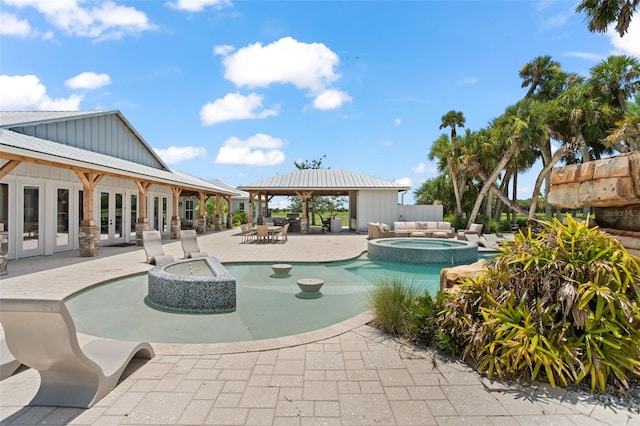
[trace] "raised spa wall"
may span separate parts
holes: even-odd
[[[167,264],[153,267],[148,271],[148,295],[145,301],[151,307],[165,311],[169,311],[189,313],[221,313],[232,312],[236,310],[236,280],[216,258],[212,257],[181,260]],[[175,272],[180,271],[180,273],[171,273],[172,268]],[[194,274],[188,273],[191,268]]]
[[[551,187],[548,199],[549,204],[559,207],[570,208],[594,208],[595,214],[595,221],[600,228],[619,239],[624,247],[633,254],[640,256],[640,152],[632,152],[604,159],[596,160],[580,164],[554,168],[551,175]]]
[[[424,265],[458,265],[472,263],[478,261],[478,247],[475,243],[471,243],[464,241],[442,241],[441,239],[415,238],[388,238],[368,240],[368,250],[367,254],[370,259],[374,260],[398,263]],[[426,247],[410,246],[413,241],[416,244],[424,243]],[[402,245],[393,245],[394,241]],[[433,244],[433,246],[427,246],[427,244]]]

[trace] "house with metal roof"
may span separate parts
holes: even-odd
[[[183,225],[190,222],[202,233],[210,221],[220,228],[220,200],[231,202],[230,198],[237,192],[169,168],[119,111],[74,111],[70,112],[0,112],[0,232],[6,232],[6,248],[3,258],[14,259],[73,250],[78,250],[81,256],[95,256],[101,245],[140,244],[143,230],[156,230],[172,238],[178,238]],[[214,218],[204,216],[206,199],[216,197],[218,209]]]
[[[266,205],[267,209],[269,200],[275,196],[298,196],[303,198],[300,229],[303,234],[308,231],[308,217],[307,206],[310,199],[316,196],[348,196],[349,223],[348,228],[353,231],[366,231],[368,222],[381,222],[390,223],[403,220],[442,220],[442,206],[404,205],[403,197],[410,187],[388,180],[340,169],[300,169],[290,173],[239,186],[238,189],[248,192],[250,200],[259,199],[258,206]],[[263,216],[262,211],[257,214],[259,218]]]

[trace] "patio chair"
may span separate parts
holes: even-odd
[[[10,377],[20,366],[21,362],[17,361],[7,346],[6,339],[0,339],[0,380]]]
[[[257,225],[256,230],[256,241],[259,242],[269,242],[269,234],[267,225]]]
[[[151,231],[143,231],[143,244],[147,259],[147,263],[158,265],[161,265],[172,262],[175,260],[173,256],[165,254],[162,247],[161,240],[161,235],[159,231],[155,230]]]
[[[181,238],[181,242],[184,253],[184,257],[187,258],[208,257],[207,253],[200,250],[197,240],[197,234],[195,230],[191,229],[192,230],[182,230],[180,234]]]
[[[256,234],[256,230],[252,225],[247,223],[248,224],[241,224],[242,240],[241,242],[244,243],[247,241],[253,240],[255,238]]]
[[[134,356],[150,359],[155,356],[153,349],[149,343],[96,338],[92,336],[77,334],[74,323],[63,301],[59,300],[31,299],[1,299],[0,304],[0,317],[9,349],[21,363],[38,371],[40,375],[40,386],[30,405],[89,408],[115,388],[123,372]]]
[[[275,239],[279,239],[283,241],[287,241],[287,234],[289,226],[289,223],[287,223],[279,230],[274,232],[272,236]]]

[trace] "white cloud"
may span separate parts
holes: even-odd
[[[100,2],[94,7],[85,7],[81,6],[82,1],[78,0],[53,1],[48,0],[3,0],[6,4],[20,8],[25,7],[32,7],[44,15],[48,23],[55,28],[63,31],[70,35],[87,37],[99,40],[112,39],[120,39],[126,35],[135,35],[145,31],[152,30],[157,27],[150,22],[145,13],[138,10],[133,7],[116,5],[113,1]]]
[[[224,144],[220,149],[216,158],[215,163],[220,164],[231,164],[261,166],[270,166],[280,164],[285,161],[285,154],[280,150],[286,143],[284,140],[264,134],[257,134],[246,140],[241,140],[236,137],[232,137],[226,140]]]
[[[84,72],[65,81],[65,85],[73,89],[80,89],[91,90],[99,88],[103,86],[111,84],[111,80],[109,75],[104,73],[100,74],[97,74],[93,72]]]
[[[231,120],[265,118],[273,115],[277,115],[277,109],[263,109],[262,104],[262,96],[254,93],[245,96],[238,93],[229,93],[223,99],[218,99],[212,103],[207,103],[201,108],[200,115],[202,124],[207,126],[222,122]]]
[[[394,126],[396,126],[396,127],[401,125],[402,121],[402,119],[401,118],[397,118],[395,119],[394,120]]]
[[[225,56],[235,50],[234,46],[228,45],[215,45],[213,51],[214,49],[214,55],[218,55]]]
[[[51,99],[46,92],[46,88],[35,75],[14,76],[0,75],[0,92],[2,95],[0,98],[0,110],[9,111],[44,110],[71,111],[79,110],[80,103],[83,99],[83,96],[74,94],[66,98]]]
[[[616,53],[634,56],[640,59],[640,19],[637,14],[630,23],[627,33],[622,37],[615,31],[613,25],[608,28],[607,33],[614,48]]]
[[[161,159],[168,164],[174,164],[182,161],[189,160],[196,158],[196,157],[207,158],[207,153],[205,148],[201,147],[185,146],[187,147],[173,147],[173,146],[166,149],[154,149]]]
[[[313,102],[313,106],[317,109],[324,110],[329,110],[339,108],[343,103],[347,102],[351,102],[352,98],[346,93],[335,89],[327,89],[321,93],[315,98]]]
[[[418,165],[412,168],[412,170],[415,174],[419,174],[424,173],[427,169],[427,167],[425,163],[419,163]]]
[[[455,83],[458,85],[473,85],[477,83],[478,82],[478,78],[476,77],[469,77],[461,80],[459,80]]]
[[[225,78],[240,87],[266,87],[275,83],[290,83],[301,89],[306,89],[316,94],[321,92],[341,77],[334,69],[339,64],[339,57],[322,43],[306,43],[300,42],[290,37],[286,37],[267,45],[257,43],[238,49],[235,53],[224,57],[223,62],[225,68]]]
[[[0,34],[3,35],[14,36],[18,36],[25,37],[31,35],[32,31],[31,27],[27,20],[21,20],[14,15],[10,13],[4,12],[0,12],[0,21],[2,24],[0,28]]]
[[[174,2],[167,2],[166,4],[170,7],[175,9],[182,10],[190,12],[200,12],[204,10],[208,6],[212,6],[220,10],[222,7],[231,5],[231,1],[227,0],[177,0]]]
[[[565,56],[574,57],[580,58],[593,61],[599,61],[603,59],[602,55],[592,53],[571,51],[572,52],[567,52]]]
[[[412,181],[411,179],[407,177],[402,177],[404,178],[395,179],[394,182],[401,185],[411,187],[412,185]]]

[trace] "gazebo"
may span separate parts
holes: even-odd
[[[299,196],[302,200],[302,209],[300,223],[300,233],[307,233],[309,229],[308,218],[308,201],[315,196],[349,196],[349,230],[365,230],[367,221],[383,214],[390,217],[397,212],[395,208],[399,204],[398,196],[407,192],[409,187],[395,182],[342,169],[300,169],[287,174],[275,176],[270,178],[239,186],[237,189],[248,192],[250,201],[257,199],[258,211],[257,217],[259,221],[263,218],[262,205],[267,209],[269,201],[276,196]],[[249,202],[249,217],[253,217],[253,203]]]

